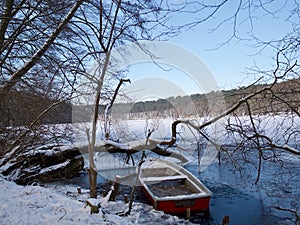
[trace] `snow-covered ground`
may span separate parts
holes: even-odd
[[[36,186],[19,186],[12,182],[7,181],[0,177],[0,224],[10,225],[19,224],[17,225],[30,224],[82,224],[86,225],[91,224],[105,225],[112,224],[120,225],[139,224],[191,224],[187,221],[170,215],[166,215],[161,212],[153,210],[153,207],[140,203],[135,203],[131,215],[124,218],[115,214],[127,209],[123,202],[112,202],[106,203],[105,199],[102,199],[100,214],[90,214],[90,209],[85,203],[88,198],[88,194],[84,191],[79,195],[76,187],[68,186],[62,187],[58,190]]]

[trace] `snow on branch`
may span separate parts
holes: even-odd
[[[271,146],[277,149],[282,150],[283,150],[292,154],[300,156],[300,151],[297,149],[290,146],[286,144],[281,146],[280,145],[272,144],[271,145]]]
[[[106,140],[104,141],[99,145],[95,146],[94,151],[95,152],[101,152],[118,153],[133,154],[146,150],[152,151],[154,153],[163,156],[175,158],[179,160],[184,163],[188,162],[188,160],[183,156],[177,153],[167,150],[167,148],[163,145],[161,145],[161,140],[152,139],[148,139],[146,143],[146,139],[140,139],[140,140],[125,142],[127,143],[121,143],[110,140]],[[88,152],[88,146],[81,146],[79,148],[82,153],[84,153]]]

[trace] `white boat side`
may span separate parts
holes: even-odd
[[[211,197],[212,193],[202,182],[191,173],[184,168],[177,164],[164,159],[155,158],[142,165],[142,168],[139,179],[141,184],[151,196],[155,201],[173,200],[194,199],[198,198]],[[190,183],[193,187],[193,188],[197,190],[196,193],[184,195],[169,196],[165,196],[161,197],[155,195],[150,189],[146,183],[153,183],[162,181],[167,180],[181,179],[182,178],[186,178]],[[165,175],[161,174],[154,174],[160,171],[165,171],[166,173]],[[154,173],[151,177],[151,169]],[[146,173],[148,172],[147,176],[142,176]]]

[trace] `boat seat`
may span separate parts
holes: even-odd
[[[184,175],[174,175],[176,176],[171,176],[155,177],[150,177],[140,178],[145,182],[161,181],[170,180],[177,180],[184,179],[188,178]]]

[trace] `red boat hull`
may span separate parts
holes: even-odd
[[[203,212],[207,212],[209,209],[210,197],[204,197],[192,199],[174,200],[157,200],[155,201],[147,191],[144,187],[143,190],[151,204],[153,205],[156,210],[160,210],[166,213],[171,214],[178,215],[187,213],[187,210],[190,210],[191,213]]]

